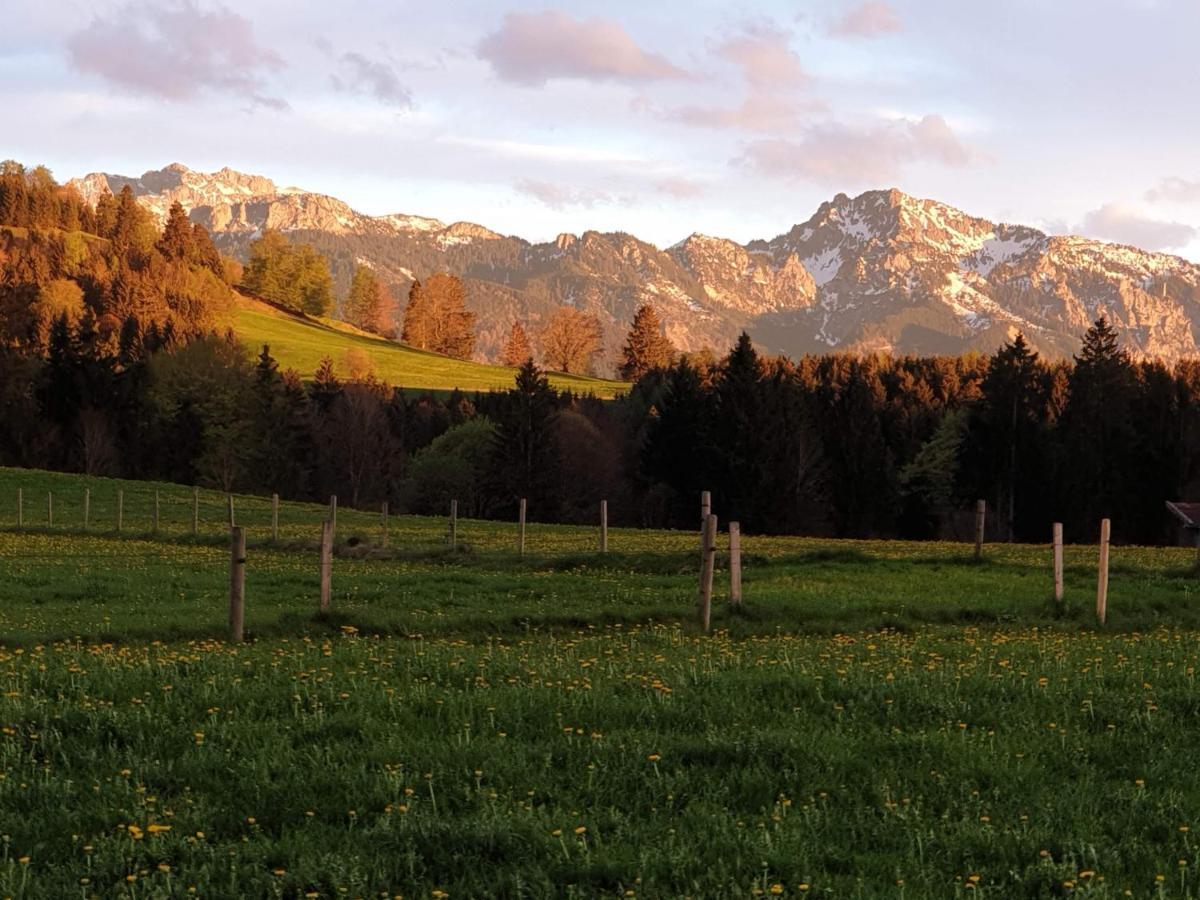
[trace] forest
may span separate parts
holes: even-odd
[[[277,365],[268,346],[252,357],[223,325],[241,267],[217,254],[207,233],[175,208],[161,231],[127,191],[89,208],[42,171],[6,166],[0,174],[0,464],[179,482],[318,501],[335,492],[349,505],[440,514],[456,498],[466,515],[508,518],[524,496],[534,520],[591,523],[603,498],[615,523],[694,528],[699,491],[712,490],[716,512],[752,533],[921,538],[964,536],[976,498],[989,501],[993,538],[1043,542],[1053,521],[1063,521],[1070,540],[1092,540],[1100,517],[1112,517],[1115,540],[1155,544],[1171,537],[1163,502],[1200,493],[1200,360],[1169,366],[1130,358],[1111,324],[1100,316],[1069,361],[1040,359],[1017,334],[990,356],[903,358],[833,354],[792,359],[762,357],[746,334],[725,354],[674,354],[651,307],[642,308],[632,326],[620,368],[634,386],[614,402],[555,392],[529,356],[529,340],[515,322],[507,350],[513,364],[524,358],[511,391],[488,394],[416,394],[362,374],[339,373],[328,360],[309,384]],[[260,253],[246,269],[262,290],[315,314],[329,309],[325,278],[286,276],[315,270],[309,255],[279,247],[271,260]],[[447,296],[456,326],[444,333],[425,299],[406,326],[410,340],[461,353],[470,324],[451,285],[434,285],[425,296]],[[364,277],[353,307],[366,325],[380,316],[379,288]]]

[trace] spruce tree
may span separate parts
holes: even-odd
[[[528,358],[517,371],[514,389],[505,394],[494,414],[496,427],[489,467],[489,479],[497,496],[511,509],[520,498],[526,498],[537,515],[553,516],[556,509],[554,489],[557,467],[557,450],[554,439],[554,424],[558,399],[546,375]]]
[[[171,204],[166,223],[161,236],[156,245],[159,252],[168,259],[190,259],[193,255],[193,236],[192,225],[181,204],[177,201]]]
[[[514,321],[510,329],[501,357],[501,363],[506,366],[518,367],[533,357],[533,348],[528,336],[520,322]]]
[[[643,304],[637,310],[622,353],[622,359],[619,369],[621,377],[630,381],[637,381],[649,372],[669,367],[675,355],[675,348],[663,333],[661,322],[655,309],[650,304]]]

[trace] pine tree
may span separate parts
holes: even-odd
[[[622,359],[619,369],[621,377],[629,381],[637,381],[649,372],[670,367],[675,354],[675,348],[663,333],[661,322],[655,309],[650,304],[644,304],[637,310],[622,353]]]
[[[367,266],[356,266],[344,308],[344,319],[356,327],[372,333],[379,333],[382,329],[382,321],[385,289],[373,270]]]
[[[510,329],[501,357],[501,363],[506,366],[518,367],[533,357],[533,348],[528,336],[520,322],[514,321]]]

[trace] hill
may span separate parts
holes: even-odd
[[[356,265],[370,264],[400,297],[414,280],[444,270],[464,279],[468,305],[477,315],[480,352],[494,360],[514,319],[535,333],[557,307],[569,304],[596,315],[602,325],[607,359],[615,358],[636,307],[648,302],[657,309],[670,338],[681,351],[728,347],[745,328],[764,350],[792,355],[836,351],[908,354],[990,352],[1020,330],[1043,355],[1068,358],[1089,323],[1103,314],[1121,331],[1126,347],[1137,357],[1174,361],[1195,355],[1200,327],[1200,267],[1174,256],[988,221],[931,199],[917,199],[897,190],[873,190],[852,198],[840,193],[809,217],[777,237],[745,243],[695,234],[664,250],[625,232],[565,234],[550,242],[532,242],[469,223],[448,223],[413,215],[367,216],[337,199],[226,169],[206,175],[177,164],[136,178],[94,173],[74,183],[89,202],[128,185],[147,209],[159,217],[177,199],[227,253],[244,254],[250,241],[267,226],[318,248],[328,259],[343,292]]]
[[[360,331],[340,321],[311,319],[286,312],[239,293],[234,310],[235,333],[251,352],[257,352],[266,343],[282,368],[294,368],[306,379],[311,379],[323,357],[331,357],[339,374],[346,372],[348,352],[360,351],[369,358],[376,376],[394,386],[417,389],[482,391],[511,388],[516,372],[511,368],[454,359],[431,352],[416,350]],[[628,388],[628,384],[578,375],[552,374],[549,379],[556,388],[610,399]]]

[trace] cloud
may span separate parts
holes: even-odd
[[[741,34],[730,37],[716,47],[716,54],[740,67],[749,86],[754,90],[773,91],[789,88],[806,88],[811,80],[801,64],[800,59],[791,49],[789,34],[770,23],[755,23],[747,26]]]
[[[1145,216],[1132,207],[1123,204],[1109,203],[1087,213],[1078,230],[1093,237],[1154,251],[1183,247],[1200,236],[1200,229],[1184,223],[1152,219]]]
[[[854,8],[830,27],[829,32],[831,36],[849,38],[874,38],[882,35],[902,31],[903,26],[890,3],[878,1],[874,2],[865,2]]]
[[[655,185],[655,189],[658,193],[667,195],[677,199],[689,199],[703,194],[705,189],[701,184],[685,177],[677,176],[660,179]]]
[[[590,209],[598,205],[627,201],[602,190],[582,188],[523,178],[514,185],[516,191],[532,198],[552,209],[561,211],[573,207],[580,207]]]
[[[976,157],[971,150],[961,143],[941,116],[927,115],[921,119],[891,122],[867,128],[854,128],[835,122],[812,127],[799,140],[765,139],[750,142],[736,162],[772,177],[798,178],[838,186],[848,183],[881,183],[894,181],[906,163],[918,161],[935,161],[951,167],[963,167]]]
[[[251,22],[221,4],[203,7],[194,0],[181,0],[161,7],[147,3],[132,3],[120,8],[107,17],[98,16],[68,39],[67,48],[72,65],[81,72],[97,75],[118,87],[175,101],[189,100],[206,91],[234,94],[271,108],[287,108],[284,100],[264,95],[263,80],[268,73],[284,68],[279,55],[258,43]]]
[[[564,12],[549,10],[535,13],[508,13],[498,30],[484,38],[476,47],[476,55],[489,63],[499,79],[526,86],[540,86],[553,79],[641,82],[686,77],[686,73],[661,56],[642,50],[618,22],[602,18],[576,19]]]
[[[411,92],[400,80],[393,67],[387,63],[370,59],[358,52],[346,52],[340,58],[343,73],[330,76],[336,90],[369,95],[383,103],[404,109],[411,108],[413,102]]]
[[[790,46],[790,34],[769,23],[747,25],[742,33],[729,37],[714,48],[715,54],[741,69],[747,92],[742,102],[735,106],[687,106],[669,112],[667,116],[688,125],[720,129],[732,128],[764,133],[784,133],[797,131],[806,114],[825,108],[823,104],[814,98],[798,96],[799,92],[810,86],[811,79]]]
[[[815,100],[802,102],[789,98],[765,95],[750,95],[736,107],[710,107],[690,106],[671,111],[668,116],[678,121],[693,126],[720,129],[733,128],[762,133],[782,133],[793,132],[801,126],[806,113],[823,109],[823,105]]]
[[[1147,192],[1145,196],[1149,202],[1200,203],[1200,181],[1191,181],[1177,177],[1169,177],[1163,179],[1157,187]]]

